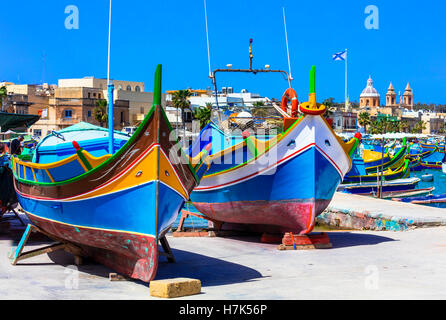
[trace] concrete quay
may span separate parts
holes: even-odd
[[[444,209],[379,199],[343,193],[336,193],[331,203],[324,213],[316,219],[319,224],[351,230],[401,231],[418,228],[442,226],[446,226],[446,210]]]
[[[160,258],[156,280],[168,279],[181,277],[201,280],[202,286],[201,294],[178,299],[187,300],[208,300],[221,299],[225,300],[340,299],[446,299],[446,227],[438,227],[389,232],[365,231],[350,231],[328,232],[334,248],[324,250],[294,251],[279,251],[276,244],[261,244],[258,237],[202,238],[175,238],[169,235],[168,240],[175,256],[177,263],[168,263],[165,257]],[[16,266],[12,266],[7,257],[11,247],[16,246],[23,230],[14,223],[10,225],[0,222],[0,299],[92,299],[107,300],[111,299],[152,300],[159,299],[150,296],[148,284],[137,281],[109,281],[109,273],[115,272],[88,259],[80,268],[74,267],[74,257],[62,251],[54,252],[22,261]],[[31,238],[28,250],[49,244],[43,237]]]

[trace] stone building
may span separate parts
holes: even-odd
[[[372,76],[370,76],[367,82],[367,86],[366,87],[362,92],[360,96],[360,108],[366,109],[367,111],[367,108],[375,108],[380,106],[380,95],[377,90],[373,87],[373,81],[371,77]]]
[[[414,103],[414,95],[409,83],[408,83],[402,97],[400,93],[400,98],[398,103],[397,100],[397,95],[393,86],[391,82],[390,85],[386,95],[386,107],[397,108],[402,109],[406,108],[407,109],[412,110]]]

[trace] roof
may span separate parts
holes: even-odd
[[[377,90],[373,87],[373,81],[371,77],[370,76],[367,82],[367,86],[362,92],[360,96],[362,98],[379,98],[380,96],[380,95]]]

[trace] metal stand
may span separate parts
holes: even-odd
[[[72,254],[75,256],[75,265],[82,265],[82,258],[83,254],[81,249],[74,245],[56,238],[37,227],[29,224],[26,229],[19,244],[16,249],[11,251],[11,253],[9,257],[12,265],[17,265],[18,262],[29,258],[48,253],[60,250],[63,250]],[[38,232],[43,234],[57,243],[37,249],[25,252],[23,251],[28,241],[29,237],[33,232]]]

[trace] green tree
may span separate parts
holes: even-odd
[[[327,110],[328,109],[333,107],[335,103],[334,102],[334,98],[332,97],[325,99],[322,104],[326,106]]]
[[[364,127],[365,132],[367,132],[367,125],[368,127],[371,123],[371,121],[369,113],[365,112],[363,112],[359,114],[358,119],[358,123],[363,127]]]
[[[422,133],[422,131],[426,129],[426,125],[425,121],[420,121],[418,122],[417,122],[411,132],[412,133]]]
[[[4,86],[3,85],[0,89],[0,93],[1,109],[2,113],[4,110],[4,98],[8,97],[7,96],[7,88]]]
[[[103,127],[103,123],[107,123],[108,119],[107,108],[107,104],[108,104],[106,100],[99,100],[96,102],[96,106],[93,110],[93,117],[99,122],[101,127]]]
[[[177,91],[172,94],[172,105],[173,107],[181,110],[181,114],[183,122],[184,137],[185,139],[185,133],[186,129],[184,113],[185,109],[189,108],[190,106],[190,101],[188,100],[191,95],[192,97],[192,93],[191,91],[187,89],[188,90],[181,90]],[[178,113],[177,111],[177,125],[178,123]]]
[[[212,105],[208,103],[205,107],[200,107],[194,110],[193,114],[194,118],[200,121],[200,129],[202,129],[210,122],[211,116]]]

